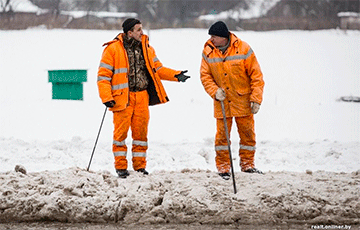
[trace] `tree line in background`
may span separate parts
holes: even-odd
[[[48,9],[50,13],[54,18],[48,15],[47,18],[48,23],[53,23],[54,28],[70,24],[59,16],[61,11],[75,11],[79,10],[89,12],[103,11],[116,12],[135,12],[144,24],[150,28],[179,27],[208,27],[211,22],[201,21],[197,20],[200,15],[213,14],[215,15],[223,11],[247,9],[255,2],[260,0],[29,0],[34,4],[43,9]],[[230,28],[235,29],[241,28],[246,29],[261,30],[294,28],[295,29],[317,29],[334,28],[340,23],[336,13],[345,11],[360,12],[360,0],[280,0],[267,14],[255,19],[246,19],[234,18],[224,19],[228,24]],[[99,21],[88,17],[83,21],[76,26],[83,28],[108,29],[106,21]],[[0,20],[4,19],[4,14],[14,14],[14,12],[5,12],[6,6],[10,4],[12,0],[0,0]],[[116,22],[114,28],[119,28],[120,22]],[[265,8],[266,1],[263,6]]]
[[[247,8],[249,3],[254,0],[193,0],[30,0],[35,4],[40,7],[45,9],[49,9],[54,12],[59,12],[62,10],[104,11],[121,12],[132,12],[137,13],[138,17],[143,20],[155,24],[167,25],[182,24],[192,21],[199,16],[205,14],[214,14],[237,7]]]

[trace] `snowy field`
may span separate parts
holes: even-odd
[[[23,31],[0,31],[0,212],[2,217],[16,220],[103,221],[115,220],[120,221],[152,223],[190,223],[198,221],[215,224],[227,224],[233,221],[245,223],[235,212],[242,206],[246,215],[258,208],[265,208],[261,213],[256,212],[251,218],[253,223],[270,218],[273,222],[289,219],[333,223],[333,216],[337,217],[338,223],[360,223],[360,202],[353,197],[359,197],[360,143],[360,103],[339,101],[340,96],[360,96],[360,32],[333,30],[315,31],[235,32],[236,35],[251,45],[260,63],[265,79],[264,100],[259,113],[255,116],[257,140],[256,166],[267,174],[263,176],[256,175],[250,176],[240,172],[237,153],[239,144],[235,126],[231,135],[235,170],[239,191],[237,195],[232,194],[232,181],[223,181],[216,175],[214,147],[215,123],[211,98],[205,92],[200,81],[199,72],[203,45],[209,36],[206,29],[169,29],[145,31],[150,37],[150,43],[165,66],[181,70],[188,69],[191,77],[186,83],[163,82],[171,102],[150,108],[148,164],[147,168],[151,175],[145,178],[133,172],[130,164],[130,177],[124,181],[115,177],[111,148],[112,140],[112,114],[108,111],[91,166],[91,173],[86,171],[105,107],[101,104],[96,87],[97,69],[103,49],[101,45],[117,36],[117,31],[65,30],[46,30],[36,28]],[[88,69],[88,78],[84,85],[84,101],[52,100],[52,87],[48,80],[48,71],[57,69]],[[29,173],[25,176],[14,172],[15,165],[23,165]],[[149,216],[140,218],[133,213],[145,212]],[[211,214],[217,213],[221,217],[217,223]],[[297,202],[308,202],[308,206],[298,206]],[[112,213],[107,213],[110,206],[117,210]],[[198,217],[202,213],[210,213],[206,216]],[[226,220],[226,212],[232,213]],[[272,209],[272,214],[263,214]]]
[[[322,31],[235,32],[237,36],[248,42],[254,50],[261,65],[265,80],[264,101],[256,117],[257,148],[256,165],[264,171],[303,171],[307,169],[351,172],[359,169],[360,131],[360,103],[349,103],[337,101],[342,96],[360,96],[360,31],[349,31],[328,30]],[[72,167],[87,167],[104,110],[98,95],[96,83],[98,67],[104,43],[116,35],[118,31],[54,30],[29,29],[24,31],[0,31],[0,155],[1,171],[12,170],[15,164],[22,164],[30,171],[54,170]],[[186,168],[195,168],[215,170],[213,144],[215,132],[215,122],[211,98],[206,94],[200,82],[199,75],[202,47],[208,37],[206,29],[166,29],[147,32],[160,60],[166,66],[181,70],[188,69],[191,77],[186,83],[164,82],[170,103],[151,107],[149,134],[148,168],[151,172],[157,170],[180,170]],[[52,100],[52,85],[48,81],[48,69],[88,69],[88,81],[84,83],[84,101]],[[108,111],[92,164],[92,169],[113,171],[113,157],[111,152],[112,134],[112,113]],[[233,156],[237,157],[239,142],[234,125],[232,135]]]

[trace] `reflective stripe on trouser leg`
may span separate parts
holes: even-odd
[[[226,136],[223,117],[220,119],[216,119],[216,123],[217,129],[215,140],[215,144],[216,158],[215,156],[216,165],[218,172],[221,173],[230,172],[230,160],[227,141]],[[232,123],[232,118],[227,118],[227,123],[229,134],[229,138],[230,136],[231,129]]]
[[[119,141],[113,140],[113,151],[115,162],[115,168],[118,169],[127,169],[127,148],[125,142],[125,140],[121,141]]]
[[[115,159],[114,165],[116,169],[127,169],[127,164],[128,164],[126,156],[127,151],[127,147],[125,143],[125,139],[127,138],[127,134],[130,126],[132,114],[133,112],[133,107],[131,102],[130,100],[129,105],[126,109],[125,109],[121,111],[114,111],[113,114],[113,121],[114,125],[113,140],[114,138],[113,145],[114,160]],[[124,153],[126,154],[121,154]]]
[[[131,121],[131,127],[133,143],[132,144],[132,152],[133,156],[132,160],[133,164],[133,169],[136,170],[143,168],[146,169],[146,152],[148,148],[147,135],[148,131],[149,117],[149,97],[148,92],[146,90],[134,93],[135,98],[135,102],[134,111]]]
[[[238,128],[238,132],[240,137],[240,150],[239,148],[240,164],[241,170],[244,171],[250,168],[254,168],[255,166],[254,162],[254,158],[256,147],[255,133],[254,124],[254,118],[253,114],[248,116],[242,117],[236,117],[235,120]]]

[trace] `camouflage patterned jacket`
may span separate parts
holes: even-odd
[[[124,46],[126,50],[128,56],[129,62],[129,71],[128,75],[129,81],[129,89],[131,92],[135,92],[139,91],[146,90],[148,85],[148,79],[146,73],[146,64],[143,55],[141,44],[141,42],[136,40],[132,38],[128,38],[127,36],[124,36]]]
[[[114,107],[109,109],[112,111],[120,111],[128,107],[130,87],[139,90],[145,87],[149,95],[149,105],[153,105],[165,103],[169,101],[169,99],[162,84],[161,80],[175,81],[178,82],[178,79],[174,76],[182,72],[163,66],[156,54],[152,46],[150,46],[148,36],[142,34],[142,42],[137,46],[135,46],[133,57],[129,57],[124,44],[125,34],[121,32],[115,39],[104,44],[105,47],[101,58],[100,65],[98,70],[97,83],[99,91],[99,95],[103,103],[113,100],[115,100],[116,103]],[[143,78],[145,72],[147,84]],[[136,61],[131,61],[131,58],[138,60]],[[131,81],[131,75],[135,76]],[[140,68],[137,67],[139,64]]]

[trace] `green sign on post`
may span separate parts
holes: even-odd
[[[87,81],[87,70],[49,70],[48,72],[49,76],[49,80],[52,84],[52,99],[75,100],[83,100],[83,85],[82,83]]]

